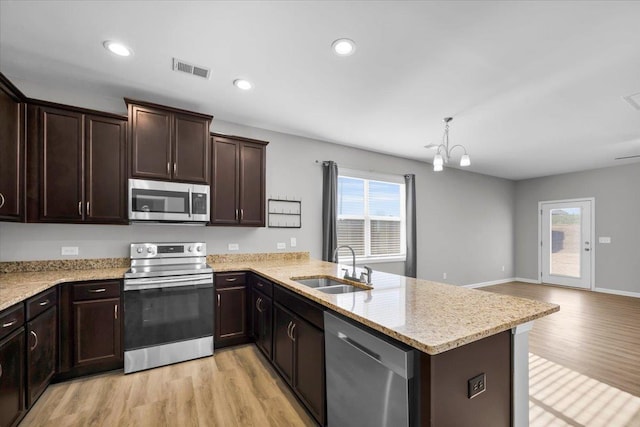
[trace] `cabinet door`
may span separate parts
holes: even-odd
[[[0,342],[0,426],[11,426],[20,418],[25,410],[24,396],[25,372],[24,360],[25,338],[23,326],[22,328]]]
[[[174,114],[173,163],[173,180],[201,183],[205,184],[209,182],[209,171],[208,167],[209,161],[208,151],[209,141],[209,121],[201,118],[186,115]]]
[[[15,99],[5,90],[4,86],[0,84],[0,153],[3,153],[0,157],[0,219],[19,220],[23,218],[23,205],[22,201],[24,180],[23,176],[24,170],[24,104]]]
[[[247,335],[246,308],[246,289],[243,285],[242,287],[233,287],[216,290],[217,305],[216,316],[216,327],[215,340],[218,342],[233,338],[242,337]]]
[[[231,139],[213,137],[212,174],[211,188],[212,192],[211,201],[211,213],[210,220],[212,224],[237,224],[239,219],[238,199],[239,195],[239,180],[238,176],[239,160],[239,144]]]
[[[44,107],[40,107],[40,124],[40,220],[65,220],[80,221],[83,216],[83,179],[82,168],[83,146],[83,115],[80,113]]]
[[[272,358],[273,335],[272,314],[272,300],[266,296],[262,296],[259,305],[260,309],[259,328],[259,336],[256,337],[257,343],[269,360]]]
[[[120,298],[114,298],[106,299],[79,301],[73,302],[73,323],[74,357],[73,363],[74,367],[121,361],[121,350],[120,311]]]
[[[255,226],[265,226],[265,220],[265,150],[263,145],[255,144],[245,142],[240,145],[240,202],[239,206],[240,210],[240,224]]]
[[[85,169],[85,220],[90,222],[105,223],[127,223],[127,217],[126,128],[126,121],[96,116],[85,116],[85,148],[86,152]]]
[[[171,114],[163,110],[134,105],[132,104],[129,116],[131,120],[131,176],[139,178],[171,179],[172,168],[171,149]]]
[[[273,360],[275,365],[290,385],[293,381],[293,356],[294,358],[293,345],[294,342],[289,334],[294,320],[293,315],[275,303],[273,307],[274,319],[274,337]]]
[[[295,370],[293,386],[303,401],[321,425],[324,425],[325,415],[325,374],[324,351],[324,333],[307,322],[301,319],[297,318],[292,332],[295,342],[294,368]]]
[[[27,407],[31,407],[47,386],[55,373],[56,357],[56,344],[57,340],[56,325],[56,308],[51,308],[38,316],[27,324],[28,337],[27,360]]]

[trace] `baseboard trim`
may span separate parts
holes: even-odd
[[[464,285],[463,286],[463,287],[470,288],[477,288],[489,286],[506,283],[512,282],[518,280],[515,278],[504,278],[506,279],[501,279],[492,281],[482,282]]]
[[[520,282],[535,284],[541,284],[541,281],[537,280],[530,279],[526,278],[517,277],[513,280]]]
[[[640,298],[640,293],[636,292],[633,292],[617,290],[604,288],[599,288],[597,287],[593,289],[593,291],[598,292],[617,295],[624,296],[639,298]]]

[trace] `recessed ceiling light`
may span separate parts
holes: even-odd
[[[355,52],[356,48],[355,42],[352,40],[344,38],[335,40],[332,44],[332,47],[335,53],[340,56],[350,56]]]
[[[252,89],[253,86],[251,82],[247,80],[243,79],[237,79],[233,81],[233,84],[238,88],[246,91]]]
[[[118,42],[112,41],[105,41],[103,44],[104,47],[111,52],[117,55],[126,57],[132,55],[133,51],[129,48],[123,44]]]

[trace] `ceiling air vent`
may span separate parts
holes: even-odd
[[[203,78],[208,79],[210,74],[210,69],[203,67],[194,65],[178,59],[173,57],[173,70],[186,73]]]
[[[631,106],[637,110],[640,110],[640,92],[635,94],[623,97]]]

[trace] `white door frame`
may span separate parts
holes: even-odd
[[[591,263],[591,271],[589,289],[593,291],[595,288],[595,253],[596,249],[595,232],[595,197],[585,197],[587,198],[567,199],[560,200],[540,201],[538,203],[538,279],[538,283],[542,283],[542,247],[541,243],[543,238],[542,233],[542,205],[547,203],[586,202],[590,202],[591,206],[591,225],[590,230],[591,234],[590,241],[591,242],[589,254]]]

